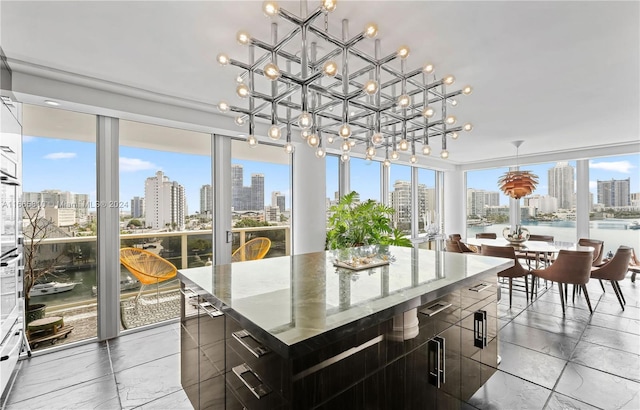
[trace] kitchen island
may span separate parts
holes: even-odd
[[[195,408],[262,409],[349,408],[457,408],[483,384],[497,367],[497,273],[513,265],[512,260],[446,252],[394,247],[365,247],[344,251],[328,251],[223,265],[184,269],[178,272],[184,297],[181,319],[181,378],[184,389]],[[348,260],[371,256],[384,264],[359,271],[334,266],[335,259]]]

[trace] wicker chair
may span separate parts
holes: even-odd
[[[235,262],[255,260],[261,259],[265,257],[269,250],[271,245],[270,239],[262,237],[258,237],[251,240],[247,242],[242,246],[232,253],[231,262]]]
[[[481,248],[481,254],[485,256],[490,256],[506,258],[514,260],[514,266],[498,273],[498,277],[509,279],[509,308],[512,304],[513,278],[524,277],[525,290],[527,301],[529,300],[529,296],[527,278],[529,271],[522,266],[518,261],[516,257],[514,248],[509,246],[499,246],[483,245]]]
[[[137,278],[141,284],[139,292],[135,299],[137,302],[145,286],[155,284],[156,288],[157,299],[159,302],[159,283],[172,279],[177,276],[177,270],[175,266],[167,260],[154,253],[138,248],[122,248],[120,251],[120,260],[127,270]]]
[[[618,282],[625,278],[631,261],[633,251],[631,247],[620,246],[613,257],[601,266],[591,268],[591,278],[602,280],[609,280],[617,297],[623,311],[626,301]]]
[[[584,293],[587,304],[591,313],[593,312],[586,286],[591,276],[591,268],[593,257],[591,251],[578,251],[560,250],[553,264],[544,269],[535,269],[531,271],[532,277],[532,288],[533,290],[534,279],[537,277],[549,280],[558,283],[563,315],[565,314],[565,309],[566,287],[570,284],[580,286]]]

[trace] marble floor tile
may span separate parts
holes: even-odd
[[[114,372],[118,372],[145,363],[164,357],[179,353],[180,349],[180,338],[177,332],[172,329],[165,329],[164,331],[151,334],[148,337],[140,336],[136,333],[128,336],[136,336],[109,341],[109,348]]]
[[[614,303],[602,302],[598,304],[596,308],[596,312],[604,313],[614,315],[618,315],[622,317],[636,320],[640,320],[640,308],[632,306],[625,306],[624,312],[617,301]]]
[[[553,393],[544,408],[546,410],[597,410],[598,408],[564,395],[557,393]]]
[[[605,328],[588,325],[581,340],[615,349],[624,351],[638,355],[640,355],[640,345],[638,336],[633,334]]]
[[[640,336],[640,320],[622,317],[618,315],[614,315],[606,314],[596,311],[592,317],[590,324],[594,326],[602,327],[606,328],[634,334]]]
[[[636,381],[640,383],[640,356],[635,354],[614,350],[605,346],[595,344],[582,340],[578,344],[571,358],[571,362],[576,363],[599,370]]]
[[[570,320],[533,311],[527,310],[513,320],[515,323],[527,326],[575,339],[579,339],[586,328],[587,322]]]
[[[571,338],[566,336],[522,325],[514,321],[506,326],[500,331],[499,340],[517,345],[558,358],[568,360],[579,340]]]
[[[613,409],[640,409],[640,383],[635,382],[577,364],[569,363],[565,369],[554,391],[600,408]]]
[[[174,410],[191,410],[194,408],[183,390],[180,390],[173,393],[166,395],[135,408],[137,410],[165,410],[169,409]]]
[[[548,398],[551,392],[550,390],[502,371],[497,371],[471,398],[467,403],[479,409],[512,409],[527,410],[542,409]]]
[[[502,359],[498,369],[532,382],[547,388],[552,389],[562,372],[567,362],[567,361],[506,342],[501,342],[499,346],[499,354]]]

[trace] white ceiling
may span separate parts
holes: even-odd
[[[513,158],[515,150],[510,141],[525,140],[519,155],[541,157],[578,149],[597,150],[607,154],[612,146],[628,152],[640,152],[640,3],[599,1],[446,1],[339,1],[337,10],[330,17],[330,25],[339,36],[341,19],[348,17],[351,37],[370,21],[378,23],[383,55],[391,53],[402,43],[412,48],[407,67],[418,67],[428,60],[434,62],[439,74],[455,74],[458,85],[470,84],[475,88],[472,96],[461,98],[455,113],[460,120],[474,123],[474,131],[449,144],[450,161],[456,164],[469,164]],[[83,84],[98,87],[106,82],[153,93],[160,98],[170,97],[176,105],[198,105],[215,116],[214,106],[220,99],[235,103],[235,69],[216,64],[216,55],[223,51],[240,60],[246,61],[246,49],[236,43],[234,34],[242,28],[258,38],[269,40],[270,22],[262,13],[260,1],[220,1],[44,2],[3,0],[1,6],[1,45],[15,71],[37,67],[43,75],[54,70],[82,78]],[[299,3],[281,3],[287,10],[299,14]],[[315,8],[317,3],[310,0],[309,9]]]

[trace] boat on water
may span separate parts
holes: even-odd
[[[138,280],[134,279],[129,276],[125,277],[127,278],[121,280],[120,283],[120,291],[122,292],[128,290],[136,289],[140,287],[140,283]],[[97,286],[93,285],[95,286],[92,286],[92,293],[94,296],[97,295]]]
[[[640,228],[640,222],[636,221],[633,221],[628,227],[628,229],[635,230],[639,230]]]
[[[73,282],[68,283],[58,282],[47,282],[45,283],[40,283],[34,284],[32,288],[29,293],[30,297],[47,295],[60,293],[70,291],[78,284]]]

